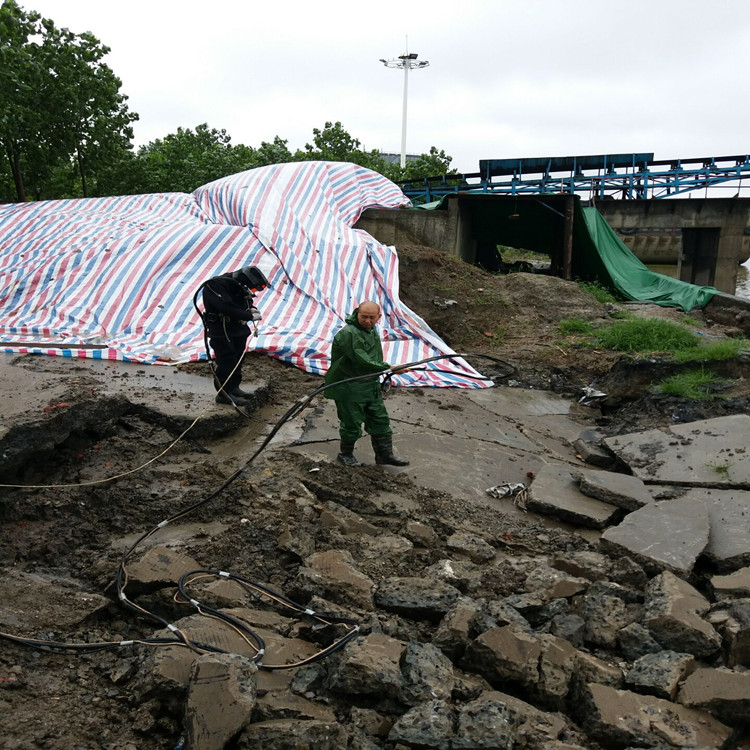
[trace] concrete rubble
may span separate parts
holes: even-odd
[[[381,469],[393,483],[363,491],[356,481],[338,493],[325,485],[324,468],[336,453],[335,415],[327,402],[287,431],[282,449],[309,471],[295,492],[284,524],[269,534],[273,553],[286,560],[285,593],[308,608],[358,621],[359,635],[321,660],[307,661],[342,635],[342,625],[307,622],[296,613],[264,607],[239,584],[224,580],[196,583],[196,596],[251,627],[266,643],[262,660],[245,635],[193,610],[151,635],[169,639],[176,628],[193,641],[229,652],[198,654],[175,643],[146,651],[133,668],[111,679],[132,683],[143,708],[138,725],[147,733],[166,715],[184,727],[186,750],[312,747],[321,749],[440,748],[447,750],[618,748],[731,748],[750,728],[750,501],[750,467],[743,446],[750,417],[730,417],[608,439],[601,443],[632,475],[589,468],[576,457],[574,445],[581,430],[567,402],[550,394],[490,389],[425,397],[407,393],[389,408],[399,428],[395,445],[413,460],[405,469]],[[202,524],[204,539],[184,550],[178,541],[151,540],[128,566],[128,586],[166,608],[183,573],[201,569],[200,546],[234,529]],[[5,631],[42,614],[32,602],[52,599],[49,589],[77,599],[78,623],[117,604],[54,576],[4,570],[0,583],[0,621]],[[450,491],[461,504],[475,503],[483,512],[534,521],[533,535],[451,520],[425,511],[433,495]],[[524,506],[487,496],[486,489],[501,482],[525,482],[529,487]],[[23,440],[8,434],[0,437],[14,466],[24,458]],[[24,612],[4,605],[3,588],[27,589]],[[544,544],[557,534],[567,534],[568,552],[551,552]],[[312,519],[323,537],[297,529],[296,517]],[[398,492],[401,475],[421,489],[407,498]],[[381,560],[389,560],[402,574],[377,577]],[[176,430],[185,415],[164,416]],[[51,631],[54,625],[39,618],[34,627]],[[273,502],[257,493],[248,503]],[[464,410],[459,421],[449,406]]]

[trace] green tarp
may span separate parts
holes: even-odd
[[[582,214],[590,239],[613,286],[627,299],[654,303],[662,306],[675,307],[688,311],[695,307],[704,307],[718,290],[712,287],[698,286],[651,271],[630,251],[595,208],[582,208]],[[580,249],[574,245],[574,256]]]

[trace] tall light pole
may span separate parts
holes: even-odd
[[[401,168],[404,168],[406,163],[406,140],[407,118],[408,80],[408,74],[410,69],[419,69],[429,66],[429,62],[425,60],[418,60],[418,53],[409,53],[407,52],[394,59],[387,60],[379,59],[387,68],[399,68],[404,70],[403,107],[400,164]]]

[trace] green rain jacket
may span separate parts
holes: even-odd
[[[331,355],[331,365],[324,379],[326,384],[349,378],[383,371],[389,369],[390,365],[383,360],[382,345],[376,328],[368,330],[362,328],[357,321],[358,308],[346,318],[347,325],[334,336]],[[326,389],[323,393],[325,397],[341,401],[358,402],[368,402],[382,399],[379,377],[348,383]]]

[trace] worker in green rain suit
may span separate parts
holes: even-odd
[[[362,436],[362,424],[371,438],[377,464],[386,464],[404,467],[410,463],[393,455],[392,432],[378,377],[334,385],[337,381],[390,369],[390,365],[383,360],[382,348],[376,325],[381,316],[380,306],[373,301],[362,302],[346,320],[346,326],[337,332],[333,340],[330,367],[325,377],[325,383],[332,386],[323,391],[325,396],[335,401],[339,420],[340,448],[337,460],[349,467],[361,465],[353,454],[355,442]]]

